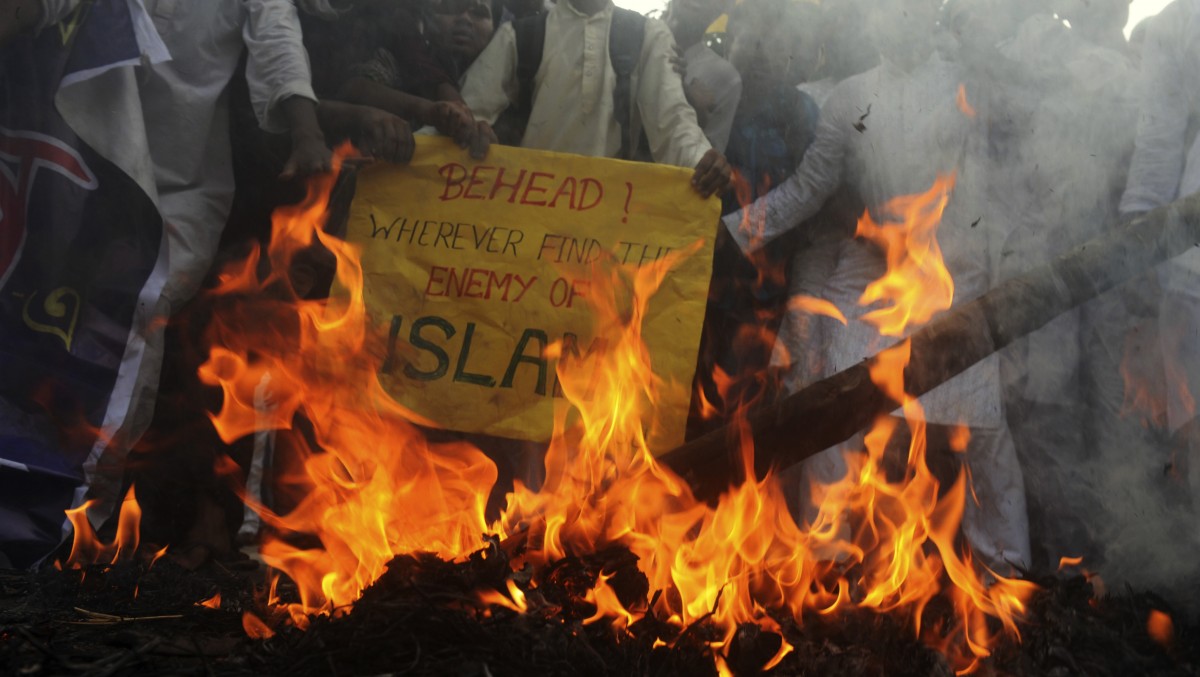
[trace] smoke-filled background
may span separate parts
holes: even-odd
[[[1144,19],[1156,15],[1172,0],[1133,0],[1129,6],[1129,21],[1125,29],[1125,33],[1127,37],[1131,34],[1134,28]],[[660,13],[665,10],[668,3],[664,0],[616,0],[615,5],[643,13],[649,13],[653,12]]]
[[[1166,265],[1055,320],[1051,325],[1005,350],[999,364],[1006,418],[1014,439],[1026,493],[1033,569],[1054,570],[1063,558],[1083,557],[1083,568],[1099,574],[1104,585],[1154,589],[1195,613],[1200,610],[1200,441],[1187,374],[1195,361],[1187,345],[1197,343],[1195,308],[1175,302],[1163,288],[1200,286],[1200,278],[1176,264]],[[992,284],[1021,275],[1098,236],[1135,211],[1122,203],[1134,153],[1139,116],[1151,95],[1140,75],[1147,20],[1169,4],[1166,0],[1063,0],[1052,2],[1017,0],[950,0],[942,10],[935,41],[939,56],[959,68],[971,117],[980,116],[951,210],[943,230],[948,238],[967,223],[987,233]],[[912,38],[911,25],[890,29],[872,23],[849,33],[884,50],[899,48]],[[644,12],[663,8],[666,3],[623,0],[617,3]],[[873,119],[862,120],[869,129],[881,126],[879,105]]]

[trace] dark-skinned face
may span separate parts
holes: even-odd
[[[472,61],[481,53],[491,39],[494,27],[489,3],[482,0],[441,0],[434,7],[434,36],[438,46],[449,51],[457,58]]]

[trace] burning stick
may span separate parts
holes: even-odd
[[[1013,342],[1047,324],[1056,317],[1183,253],[1200,242],[1200,194],[1153,211],[1132,222],[1118,227],[1064,255],[1048,265],[999,285],[983,296],[952,310],[911,336],[911,361],[905,372],[905,391],[914,396],[923,395]],[[874,357],[790,395],[771,407],[764,407],[747,416],[755,447],[755,470],[761,477],[772,467],[789,467],[853,436],[877,419],[899,407],[869,377],[870,368],[904,345],[899,344]],[[725,427],[706,434],[662,456],[661,460],[690,482],[697,496],[710,500],[744,478],[738,478],[741,462],[737,434]]]

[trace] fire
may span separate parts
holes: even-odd
[[[197,606],[213,609],[221,609],[221,595],[218,591],[214,596],[210,598],[197,603]]]
[[[977,110],[971,105],[968,99],[965,84],[960,83],[957,90],[956,99],[956,103],[960,111],[967,117],[973,119],[977,116]]]
[[[878,303],[891,304],[869,311],[863,319],[873,324],[886,336],[902,336],[907,328],[926,323],[938,312],[950,307],[953,298],[954,286],[950,273],[945,267],[936,233],[955,183],[954,174],[938,177],[930,190],[922,194],[895,198],[886,203],[880,211],[886,220],[878,225],[868,212],[858,223],[857,235],[880,246],[886,254],[887,270],[885,275],[868,286],[860,300],[861,306],[872,307]]]
[[[65,563],[58,563],[59,568],[82,569],[92,564],[113,564],[132,560],[138,548],[140,540],[139,530],[142,512],[136,498],[133,485],[131,485],[122,503],[118,517],[117,532],[113,543],[104,543],[95,532],[87,516],[88,509],[93,505],[93,501],[87,501],[77,508],[65,511],[67,518],[72,526],[73,534],[72,548]],[[155,561],[164,552],[156,553]]]
[[[1151,610],[1147,619],[1147,633],[1156,643],[1166,649],[1170,649],[1174,642],[1174,625],[1170,615],[1158,610]]]
[[[276,533],[261,546],[264,560],[297,583],[302,600],[289,608],[300,625],[308,612],[331,611],[349,606],[397,554],[422,551],[452,558],[472,552],[487,529],[483,511],[497,469],[481,452],[464,444],[432,445],[413,425],[423,421],[388,397],[376,377],[384,344],[371,334],[362,295],[362,271],[355,248],[321,231],[335,174],[316,178],[304,203],[275,212],[269,260],[272,272],[261,282],[256,275],[257,255],[226,271],[214,296],[234,301],[221,306],[209,330],[213,347],[199,378],[224,390],[224,404],[212,420],[221,437],[229,442],[263,428],[290,429],[299,416],[312,423],[312,440],[298,436],[297,475],[286,479],[299,496],[296,507],[283,517],[262,506],[254,506]],[[299,255],[323,247],[336,262],[336,286],[329,299],[303,300],[287,275]],[[264,380],[269,378],[272,407],[265,411],[254,407],[254,394]],[[320,548],[294,544],[296,538],[318,535]]]
[[[831,302],[826,300],[800,294],[791,297],[788,302],[788,310],[792,312],[802,312],[829,317],[838,321],[845,325],[847,320],[843,313]]]
[[[248,637],[256,639],[270,639],[275,633],[266,623],[253,613],[249,611],[244,611],[242,620],[243,628]]]
[[[886,350],[871,376],[904,406],[912,441],[901,478],[888,478],[883,449],[900,422],[884,417],[867,438],[865,453],[851,455],[846,478],[821,490],[820,516],[804,527],[793,519],[777,476],[755,477],[753,444],[744,420],[736,422],[745,482],[732,486],[714,507],[695,498],[686,482],[657,462],[646,444],[664,384],[655,375],[641,333],[642,321],[663,278],[686,251],[638,268],[603,259],[595,264],[589,298],[595,313],[595,334],[609,349],[558,364],[563,393],[545,460],[546,480],[538,490],[517,483],[499,520],[487,525],[483,509],[497,470],[481,452],[465,444],[432,444],[418,432],[419,419],[386,396],[377,379],[384,333],[371,325],[364,309],[361,270],[355,248],[321,232],[332,177],[317,178],[305,203],[276,213],[267,276],[259,281],[256,257],[226,271],[216,295],[210,358],[200,371],[203,381],[222,387],[225,403],[212,422],[229,442],[264,426],[287,430],[299,416],[308,420],[312,435],[301,436],[297,471],[284,478],[299,499],[287,515],[254,505],[274,532],[261,546],[264,559],[299,587],[300,602],[284,605],[301,628],[311,613],[344,613],[397,555],[424,551],[456,559],[479,548],[482,535],[526,539],[525,553],[513,564],[538,566],[619,544],[633,553],[656,595],[652,606],[622,603],[604,571],[584,599],[596,608],[587,623],[607,622],[618,632],[650,613],[680,628],[707,619],[725,633],[712,647],[717,668],[740,623],[778,632],[777,614],[788,614],[797,623],[858,608],[909,618],[915,634],[946,651],[959,669],[968,672],[990,653],[997,627],[1013,635],[1034,586],[986,571],[957,542],[969,482],[962,473],[949,489],[941,487],[925,463],[924,423],[920,405],[902,391],[908,343]],[[898,335],[950,305],[954,289],[933,236],[954,181],[942,176],[927,193],[889,202],[883,226],[865,216],[858,232],[885,246],[890,272],[864,294],[864,304],[889,304],[868,314],[885,334]],[[336,259],[337,284],[328,300],[303,300],[291,285],[287,271],[299,251],[320,246]],[[480,591],[479,602],[525,613],[534,604],[511,579],[506,592]],[[926,607],[936,595],[952,601],[953,621],[926,624]],[[272,408],[256,410],[254,393],[266,377],[270,379]],[[243,620],[251,636],[266,636],[264,623],[249,613]],[[792,648],[784,641],[772,663],[778,663]]]

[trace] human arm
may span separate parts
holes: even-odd
[[[712,147],[699,126],[695,111],[687,101],[681,78],[671,63],[675,53],[674,42],[669,30],[660,20],[647,19],[645,29],[640,72],[635,100],[652,156],[656,162],[690,168],[697,167],[707,152]]]
[[[318,105],[316,101],[300,96],[291,96],[280,104],[291,134],[291,153],[280,175],[281,179],[287,180],[300,176],[329,172],[332,168],[332,156],[319,123],[317,113]]]
[[[744,252],[751,252],[756,250],[815,215],[841,184],[846,160],[847,134],[853,123],[846,112],[850,107],[844,88],[840,88],[832,94],[822,111],[815,138],[807,150],[799,167],[788,179],[749,206],[723,217],[723,222],[730,235]]]
[[[414,142],[410,125],[403,119],[391,113],[374,108],[337,101],[321,101],[317,110],[319,122],[327,138],[335,144],[343,140],[349,140],[360,151],[377,158],[396,163],[406,163],[411,160],[414,149]]]
[[[1144,212],[1169,203],[1177,197],[1185,161],[1187,128],[1190,109],[1182,60],[1182,30],[1186,23],[1178,14],[1179,4],[1169,7],[1150,24],[1144,48],[1140,79],[1142,104],[1139,116],[1135,145],[1124,193],[1118,210],[1123,214]]]
[[[712,147],[724,153],[727,147],[736,113],[741,101],[742,89],[741,79],[735,68],[725,60],[710,52],[706,55],[713,61],[705,71],[707,83],[702,81],[699,72],[689,85],[688,78],[684,77],[685,91],[697,114],[698,120]],[[703,103],[698,98],[706,99]]]
[[[390,51],[381,49],[371,61],[356,69],[359,73],[351,78],[339,94],[339,98],[349,103],[373,107],[412,121],[419,126],[433,126],[441,133],[451,137],[463,148],[469,145],[475,125],[474,117],[451,85],[439,86],[436,91],[439,100],[435,101],[404,92],[397,88],[399,84],[399,67]]]
[[[505,110],[515,101],[518,95],[516,33],[510,21],[499,28],[487,46],[467,70],[461,91],[462,99],[474,116],[476,124],[472,137],[472,155],[477,158],[485,157],[490,144],[498,141],[491,127]]]

